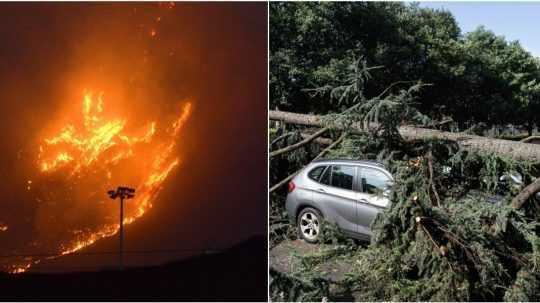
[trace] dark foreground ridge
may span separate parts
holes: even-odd
[[[159,266],[127,269],[123,271],[112,270],[93,272],[58,274],[40,274],[34,273],[14,275],[0,273],[0,300],[35,300],[46,301],[69,300],[118,300],[141,301],[157,300],[202,301],[267,301],[267,242],[265,236],[257,236],[239,244],[222,253],[200,256]]]

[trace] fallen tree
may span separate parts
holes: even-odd
[[[420,82],[407,88],[370,98],[365,96],[362,86],[366,69],[358,69],[348,79],[346,85],[335,87],[327,86],[309,91],[342,101],[348,99],[355,104],[341,113],[321,115],[309,115],[275,111],[269,113],[270,120],[280,121],[280,134],[294,129],[296,135],[305,126],[319,129],[315,134],[326,132],[338,142],[324,151],[330,158],[367,159],[381,161],[394,176],[389,207],[377,216],[371,227],[373,234],[370,246],[343,243],[346,247],[333,256],[299,256],[299,268],[290,274],[270,274],[275,280],[270,286],[272,300],[336,301],[344,296],[351,301],[540,301],[540,230],[538,200],[532,195],[538,188],[540,168],[540,149],[537,145],[483,137],[463,132],[447,132],[429,129],[436,126],[435,120],[422,114],[415,105],[416,94],[424,84]],[[271,158],[271,176],[276,179],[271,191],[286,183],[298,169],[320,152],[319,147],[296,137],[292,140],[278,142],[281,156]],[[290,226],[283,207],[285,191],[273,191],[270,196],[270,247],[278,247],[279,243],[296,238],[295,226]],[[336,269],[322,264],[331,260],[347,260],[347,278],[335,284],[325,269],[317,273],[316,268]],[[519,187],[501,177],[521,175]],[[334,130],[342,132],[342,137],[336,140]],[[340,243],[339,237],[332,235],[333,243]],[[531,184],[523,189],[523,184]]]
[[[463,150],[456,143],[449,149],[447,141],[433,140],[407,142],[396,149],[379,150],[384,139],[365,134],[348,136],[344,144],[347,148],[333,150],[332,157],[348,157],[361,160],[374,152],[381,155],[396,181],[388,209],[379,215],[371,227],[374,233],[369,247],[341,245],[342,250],[332,256],[294,255],[298,268],[286,275],[270,273],[274,281],[270,286],[272,298],[276,300],[334,301],[345,297],[352,301],[537,301],[540,297],[536,290],[540,282],[540,239],[537,234],[538,222],[531,214],[515,208],[510,204],[511,193],[499,204],[487,202],[483,195],[476,195],[476,191],[484,193],[497,191],[486,180],[496,182],[502,173],[513,170],[538,176],[538,169],[527,166],[525,162]],[[326,273],[337,269],[333,265],[344,261],[347,269],[345,280],[333,281],[333,275]],[[410,143],[416,148],[407,148]]]
[[[277,282],[270,286],[275,299],[284,294],[283,300],[336,300],[341,295],[333,289],[343,290],[355,300],[364,301],[394,300],[399,301],[483,301],[507,301],[536,300],[540,298],[535,290],[540,284],[540,239],[536,231],[539,226],[534,215],[521,209],[539,188],[539,178],[524,189],[510,202],[511,193],[507,192],[505,200],[498,205],[487,203],[482,195],[474,195],[474,191],[494,193],[497,189],[488,183],[497,183],[501,174],[512,170],[526,174],[526,184],[532,181],[533,176],[538,176],[538,169],[527,165],[531,162],[538,163],[540,154],[532,152],[533,148],[518,148],[522,143],[464,134],[435,131],[416,127],[399,127],[399,135],[406,140],[397,145],[389,145],[386,138],[377,135],[377,125],[366,121],[348,123],[319,116],[272,111],[269,118],[292,124],[349,131],[347,148],[335,150],[331,156],[361,158],[377,153],[382,156],[397,180],[391,198],[391,207],[378,217],[372,225],[374,236],[366,250],[354,245],[330,260],[356,260],[349,265],[348,278],[333,286],[324,273],[314,274],[314,268],[324,268],[327,258],[299,257],[302,267],[297,272],[286,276],[274,275]],[[313,285],[318,283],[329,286],[314,292]],[[286,182],[288,178],[273,187],[275,189]],[[283,292],[295,288],[295,294]],[[335,142],[343,142],[343,135]],[[499,285],[494,290],[489,285]]]
[[[519,142],[506,140],[489,138],[473,135],[440,131],[416,127],[403,126],[398,129],[402,137],[408,140],[422,140],[433,139],[448,140],[456,142],[462,149],[472,151],[478,151],[495,154],[521,160],[540,161],[540,145]],[[268,119],[293,124],[322,127],[326,129],[327,125],[322,116],[270,110]],[[378,126],[372,123],[366,127],[363,123],[357,122],[349,126],[353,134],[360,134],[367,133],[369,128]],[[336,129],[344,129],[346,127],[338,122],[331,124],[331,128]]]

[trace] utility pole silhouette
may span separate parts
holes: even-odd
[[[135,189],[126,187],[119,186],[116,191],[112,190],[108,190],[108,194],[112,200],[116,199],[118,196],[120,199],[120,218],[119,233],[120,237],[119,250],[119,269],[123,271],[123,213],[123,203],[124,199],[129,199],[133,198],[135,193]]]

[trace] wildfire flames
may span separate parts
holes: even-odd
[[[90,197],[85,193],[80,195],[79,200],[96,205],[96,200],[106,199],[106,190],[122,184],[115,184],[118,176],[127,172],[121,164],[138,165],[132,172],[129,180],[138,183],[128,185],[136,187],[136,196],[125,205],[128,209],[123,224],[130,224],[145,213],[151,207],[167,177],[181,161],[175,153],[175,148],[180,130],[192,113],[192,105],[190,101],[184,102],[177,116],[169,124],[163,126],[154,121],[145,122],[138,132],[133,130],[132,124],[126,119],[107,115],[104,92],[96,93],[87,90],[83,95],[82,110],[82,117],[63,126],[57,135],[44,138],[37,152],[37,168],[39,179],[59,179],[70,188],[78,186],[87,179],[100,186]],[[69,240],[62,242],[58,247],[58,256],[72,253],[90,245],[100,239],[114,235],[119,230],[117,204],[107,200],[102,206],[106,219],[101,219],[100,224],[87,228],[74,229]],[[60,195],[51,197],[45,186],[39,186],[39,180],[27,180],[27,190],[36,191],[36,195],[40,195],[39,201],[44,200],[65,199]],[[27,270],[34,264],[40,263],[40,259],[32,259],[12,266],[8,270],[13,273],[19,273]],[[0,225],[0,231],[7,231],[7,226]]]
[[[124,120],[116,120],[104,121],[100,115],[103,111],[103,93],[98,94],[96,103],[92,92],[87,92],[84,96],[83,111],[84,130],[78,134],[74,126],[69,124],[63,128],[58,136],[49,139],[45,139],[46,147],[53,147],[62,145],[66,146],[69,150],[60,150],[53,159],[49,160],[45,159],[43,146],[40,146],[40,151],[39,155],[41,171],[44,172],[53,171],[72,162],[75,163],[71,174],[75,174],[96,162],[107,151],[116,146],[120,146],[113,157],[105,160],[105,164],[114,164],[123,159],[133,154],[132,146],[138,143],[150,141],[155,132],[155,122],[151,123],[147,133],[141,137],[130,137],[122,134],[128,121]]]

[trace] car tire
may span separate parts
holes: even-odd
[[[320,233],[322,228],[321,224],[323,217],[319,211],[311,207],[307,207],[302,210],[299,214],[297,218],[297,228],[299,236],[307,242],[313,244],[318,242]]]

